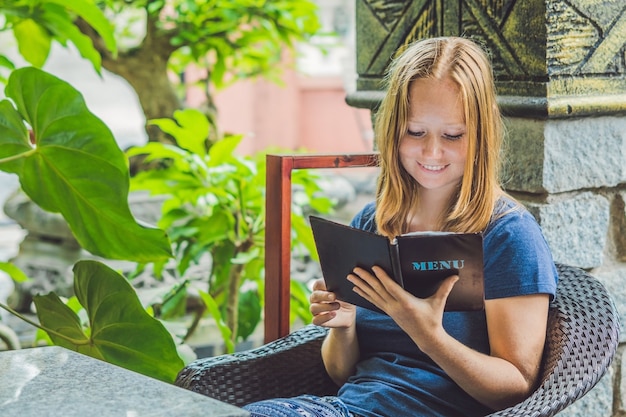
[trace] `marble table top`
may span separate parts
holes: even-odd
[[[244,417],[249,415],[245,410],[181,388],[57,346],[0,352],[0,417],[168,417]]]

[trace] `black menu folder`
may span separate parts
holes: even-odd
[[[328,290],[336,293],[338,299],[360,306],[379,311],[376,307],[353,291],[354,285],[345,278],[357,266],[370,270],[375,265],[382,267],[391,277],[407,291],[420,298],[427,298],[436,292],[442,280],[456,273],[459,277],[449,296],[445,307],[446,311],[463,311],[480,310],[484,308],[483,253],[482,233],[417,232],[398,236],[391,241],[385,236],[355,228],[315,216],[309,216],[310,221],[324,279]]]

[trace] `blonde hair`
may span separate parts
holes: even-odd
[[[408,217],[411,209],[419,199],[418,184],[401,165],[399,154],[399,141],[406,134],[410,99],[409,92],[411,83],[415,80],[424,78],[451,79],[458,85],[464,109],[468,143],[465,169],[458,191],[450,203],[448,212],[441,215],[441,230],[460,232],[479,232],[485,229],[490,220],[497,200],[504,193],[499,182],[500,154],[503,132],[502,118],[497,103],[492,68],[485,52],[472,41],[458,37],[444,37],[420,40],[409,45],[392,61],[386,76],[387,90],[375,117],[375,134],[380,157],[380,172],[377,188],[376,222],[379,233],[391,238],[408,231]]]

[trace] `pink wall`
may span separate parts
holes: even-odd
[[[369,110],[352,108],[345,101],[346,92],[343,87],[341,77],[332,78],[301,78],[299,85],[299,94],[301,105],[299,133],[305,148],[320,152],[364,152],[373,150],[372,139],[372,128]]]
[[[282,79],[284,84],[280,85],[264,80],[246,81],[240,82],[216,94],[215,99],[219,114],[220,127],[225,132],[245,134],[245,136],[238,150],[241,154],[248,154],[274,146],[290,150],[305,149],[309,152],[322,153],[345,152],[366,152],[372,149],[371,136],[372,138],[370,114],[368,110],[352,108],[345,103],[346,94],[341,77],[315,77],[302,75],[290,70],[284,70]],[[190,90],[188,96],[190,104],[197,104],[203,94]]]

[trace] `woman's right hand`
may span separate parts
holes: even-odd
[[[313,290],[310,296],[310,310],[313,315],[312,323],[316,325],[332,328],[347,328],[354,325],[356,314],[356,306],[336,299],[335,293],[327,291],[325,283],[323,279],[317,279],[313,285]]]

